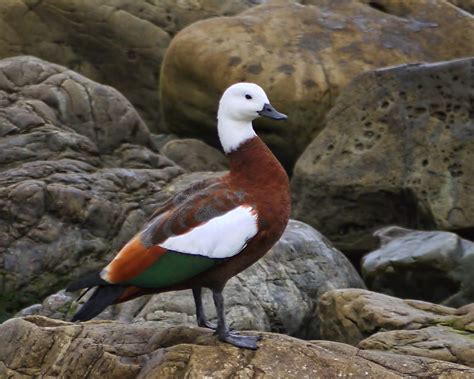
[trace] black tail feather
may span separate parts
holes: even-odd
[[[100,313],[108,306],[114,303],[121,295],[128,286],[114,285],[109,285],[105,286],[100,286],[96,288],[94,292],[90,298],[80,309],[77,313],[73,316],[72,321],[86,321],[91,319],[96,316]]]
[[[82,277],[76,281],[70,284],[66,287],[66,291],[71,292],[75,291],[80,289],[93,287],[98,286],[106,286],[111,284],[109,283],[100,277],[100,272],[95,272],[90,274],[89,274]]]

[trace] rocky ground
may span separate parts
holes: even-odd
[[[471,1],[424,0],[409,2],[386,0],[152,1],[108,0],[104,2],[59,0],[7,0],[0,5],[0,322],[0,378],[386,378],[474,378],[474,165],[474,15]],[[264,87],[275,106],[290,117],[285,125],[258,121],[255,128],[286,167],[291,179],[293,216],[279,242],[257,263],[228,282],[226,289],[227,317],[231,327],[262,336],[258,351],[241,350],[218,341],[209,330],[196,327],[193,299],[189,291],[147,296],[107,309],[92,322],[71,324],[68,320],[78,307],[77,294],[64,292],[65,284],[105,264],[140,227],[159,204],[198,179],[220,176],[229,166],[216,141],[215,112],[219,95],[231,82],[254,81]],[[216,317],[207,291],[203,302],[212,321]]]

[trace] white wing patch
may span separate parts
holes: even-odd
[[[257,234],[257,215],[251,206],[240,206],[220,216],[215,217],[204,224],[194,228],[188,232],[180,235],[171,237],[158,245],[161,247],[183,253],[195,255],[201,255],[212,258],[225,258],[233,256],[240,252],[246,245],[248,240]]]

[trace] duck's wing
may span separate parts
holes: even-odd
[[[222,260],[237,255],[258,232],[257,223],[258,216],[254,207],[246,202],[245,194],[229,190],[223,183],[215,183],[202,190],[195,192],[184,200],[154,218],[125,246],[102,272],[101,277],[109,283],[118,284],[126,284],[148,288],[166,287],[180,283],[208,269]]]
[[[193,183],[182,191],[176,194],[169,199],[162,203],[153,213],[149,218],[148,221],[150,221],[154,219],[158,216],[186,201],[188,198],[197,192],[201,191],[210,186],[219,182],[221,178],[218,177],[214,178],[210,178]]]

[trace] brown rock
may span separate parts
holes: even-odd
[[[2,298],[0,313],[14,311],[23,306],[28,305],[61,288],[72,279],[101,266],[134,234],[158,204],[170,196],[163,188],[183,170],[153,150],[148,129],[129,102],[114,89],[96,83],[62,67],[31,57],[17,57],[0,61],[0,269]]]
[[[389,351],[394,353],[426,357],[463,364],[474,367],[474,315],[470,307],[461,308],[457,310],[425,302],[410,300],[404,300],[368,291],[347,289],[328,292],[321,297],[319,306],[322,337],[355,345],[359,348],[369,350]]]
[[[289,115],[289,119],[284,125],[266,120],[258,120],[255,127],[286,167],[290,169],[307,144],[322,130],[325,113],[332,107],[339,92],[349,81],[362,72],[385,66],[410,62],[446,60],[474,55],[474,19],[467,13],[443,1],[424,0],[401,2],[386,1],[386,11],[381,11],[376,2],[340,1],[316,1],[317,5],[265,5],[253,8],[234,17],[216,18],[193,24],[176,35],[166,53],[160,82],[163,113],[168,129],[182,137],[202,138],[207,142],[218,145],[214,132],[217,99],[228,85],[240,81],[256,82],[264,88],[277,109]]]
[[[160,150],[161,153],[185,169],[192,172],[209,171],[223,171],[228,169],[228,164],[227,159],[221,151],[214,148],[199,140],[191,139],[173,139],[165,144]]]
[[[88,377],[101,378],[199,378],[206,377],[233,378],[244,378],[256,376],[263,378],[312,378],[319,377],[330,378],[343,377],[362,378],[369,377],[400,378],[414,375],[418,377],[463,378],[474,375],[474,371],[468,367],[426,358],[405,356],[382,352],[360,351],[348,345],[325,341],[308,342],[281,335],[265,333],[257,351],[242,350],[220,342],[207,330],[196,328],[177,328],[165,329],[157,327],[154,322],[138,323],[126,325],[114,322],[91,322],[80,324],[72,324],[36,316],[23,319],[11,319],[0,326],[0,338],[5,342],[0,345],[0,376],[19,378],[34,376],[80,378]]]
[[[474,367],[474,334],[470,332],[457,330],[447,326],[429,326],[418,330],[397,330],[377,333],[360,342],[357,346],[362,349],[371,350],[388,351],[399,354],[426,357],[445,361],[452,362]]]
[[[460,60],[430,64],[407,65],[373,71],[361,75],[345,88],[328,116],[325,129],[307,148],[296,164],[292,181],[293,211],[295,217],[315,227],[335,243],[337,247],[345,252],[373,251],[377,245],[373,232],[387,225],[398,225],[414,229],[439,229],[470,234],[474,227],[474,204],[470,187],[474,179],[474,166],[469,163],[474,150],[474,135],[472,127],[472,104],[473,88],[468,84],[474,82],[473,71],[474,57]]]
[[[474,3],[470,0],[448,0],[449,2],[458,7],[472,14],[474,14]]]
[[[419,329],[436,324],[441,324],[457,318],[455,314],[455,309],[422,301],[412,300],[405,300],[361,289],[343,289],[326,292],[320,299],[319,306],[322,338],[356,345],[362,340],[382,329],[389,330],[407,329],[412,330]]]
[[[0,8],[0,58],[18,55],[33,55],[52,62],[66,66],[96,81],[113,86],[123,93],[135,106],[153,130],[163,129],[159,122],[159,106],[158,89],[160,66],[166,49],[173,35],[187,25],[201,19],[223,15],[232,15],[255,5],[254,1],[228,0],[160,0],[146,1],[124,0],[101,0],[100,5],[94,0],[44,0],[38,1],[4,0]]]

